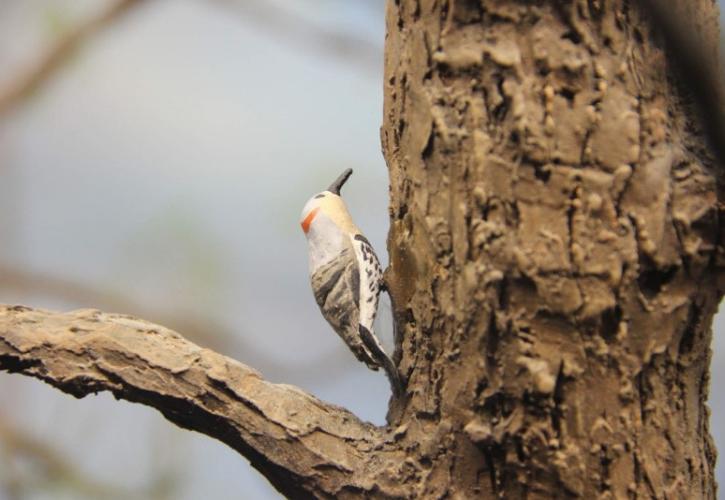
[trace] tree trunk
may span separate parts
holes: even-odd
[[[422,492],[428,497],[504,497],[715,498],[714,449],[708,430],[707,392],[712,318],[721,295],[717,285],[718,189],[713,164],[674,80],[660,40],[649,19],[629,1],[519,2],[513,1],[390,1],[387,22],[385,111],[382,138],[391,181],[390,281],[400,328],[400,369],[409,379],[409,400],[400,417],[409,427],[405,445]],[[696,20],[710,42],[716,30],[717,9],[712,1],[680,2],[681,14]]]
[[[34,376],[78,397],[105,389],[124,399],[155,407],[172,422],[219,439],[243,455],[282,492],[294,498],[715,498],[714,449],[708,430],[707,390],[712,318],[721,296],[722,238],[719,222],[720,168],[710,155],[653,23],[628,0],[578,0],[570,2],[401,0],[388,2],[383,147],[390,171],[391,192],[388,281],[396,320],[396,361],[407,382],[407,395],[391,402],[390,426],[378,429],[293,387],[264,382],[254,370],[189,342],[170,330],[133,318],[87,310],[63,314],[16,306],[0,306],[0,369]],[[667,7],[682,17],[694,21],[708,44],[715,39],[717,12],[711,0],[681,1]]]

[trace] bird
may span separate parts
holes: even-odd
[[[374,332],[373,325],[377,312],[379,297],[384,285],[382,268],[371,244],[354,223],[345,203],[340,195],[340,190],[354,171],[348,168],[325,190],[312,196],[303,207],[300,223],[307,240],[309,271],[313,294],[323,316],[350,349],[357,359],[373,370],[383,368],[388,378],[394,395],[399,396],[402,392],[400,376],[393,360],[388,356]]]

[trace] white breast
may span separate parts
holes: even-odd
[[[309,271],[311,275],[320,267],[340,255],[344,246],[343,233],[337,225],[328,217],[324,213],[320,213],[315,218],[307,234],[309,267]]]

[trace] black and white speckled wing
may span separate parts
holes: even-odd
[[[373,325],[377,311],[379,296],[382,287],[383,273],[379,260],[368,240],[362,234],[357,234],[352,237],[352,245],[355,251],[359,268],[360,281],[359,292],[359,323],[369,331],[373,333]]]
[[[372,356],[362,341],[359,334],[360,314],[360,299],[361,279],[355,251],[352,245],[347,245],[335,259],[323,265],[311,276],[312,286],[316,301],[323,315],[328,322],[353,352],[357,359],[363,362],[370,368],[375,370],[380,366],[378,361]]]
[[[383,272],[378,259],[368,240],[362,234],[357,234],[352,237],[352,245],[355,251],[357,263],[359,267],[359,337],[367,350],[379,366],[383,367],[389,379],[394,394],[399,397],[403,392],[403,388],[397,368],[392,360],[385,352],[379,340],[374,334],[373,325],[377,311],[379,297],[383,283]]]

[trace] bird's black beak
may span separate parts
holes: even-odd
[[[328,191],[339,196],[340,194],[340,190],[345,183],[354,171],[350,168],[348,168],[329,186]]]

